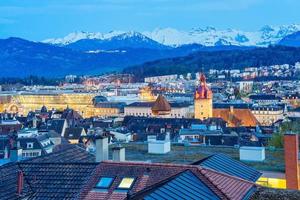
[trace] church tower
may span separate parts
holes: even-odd
[[[206,78],[204,74],[202,73],[200,76],[200,83],[196,89],[194,96],[194,117],[197,119],[201,119],[201,120],[205,119],[210,118],[213,116],[213,110],[212,99],[213,95],[211,89],[207,86],[206,82]]]

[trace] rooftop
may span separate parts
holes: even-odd
[[[214,154],[220,153],[225,154],[239,161],[239,149],[231,147],[217,146],[193,146],[171,145],[171,152],[163,155],[148,154],[147,144],[141,143],[128,143],[126,144],[122,144],[126,149],[126,160],[145,161],[150,161],[156,163],[170,163],[189,164],[205,158]],[[258,170],[284,172],[284,154],[282,150],[270,150],[266,149],[266,160],[263,162],[256,162],[240,161],[249,166],[251,166]]]

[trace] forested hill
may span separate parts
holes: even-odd
[[[149,62],[143,64],[125,68],[123,71],[126,73],[131,73],[142,79],[143,78],[148,76],[152,76],[172,74],[184,74],[190,72],[195,72],[199,71],[203,68],[204,70],[215,69],[239,69],[250,66],[257,67],[262,66],[266,66],[278,64],[293,64],[296,62],[300,61],[300,48],[289,47],[279,46],[271,46],[267,48],[258,48],[247,50],[234,50],[226,51],[204,52],[200,52],[194,53],[188,56],[173,58],[165,59]]]

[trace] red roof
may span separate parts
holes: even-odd
[[[169,114],[171,110],[171,107],[169,103],[165,98],[163,95],[159,95],[156,100],[154,104],[151,109],[153,113],[153,114],[157,115],[164,114]]]
[[[118,185],[123,177],[131,177],[135,178],[135,182],[129,192],[132,195],[145,191],[152,187],[154,187],[164,181],[173,177],[178,174],[187,170],[191,171],[221,199],[230,199],[241,200],[256,184],[218,172],[198,166],[173,164],[150,163],[128,162],[118,162],[106,161],[99,164],[96,169],[95,172],[88,182],[86,187],[81,194],[81,198],[89,200],[98,199],[125,199],[127,196],[127,192],[121,192],[116,190]],[[116,177],[108,190],[98,190],[94,188],[101,176]]]
[[[205,75],[203,74],[200,75],[200,81],[199,79],[200,83],[199,85],[196,89],[195,94],[195,99],[211,99],[212,97],[212,93],[211,89],[207,86],[206,79]]]

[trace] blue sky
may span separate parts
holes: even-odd
[[[32,40],[41,40],[53,37],[61,37],[71,32],[76,31],[105,32],[113,30],[135,30],[139,31],[152,30],[158,27],[162,28],[171,27],[183,30],[190,30],[191,28],[213,26],[220,29],[233,28],[247,30],[256,30],[266,24],[274,25],[289,24],[295,23],[300,24],[300,16],[299,12],[300,4],[300,0],[0,0],[0,38],[6,38],[11,36],[20,37]]]

